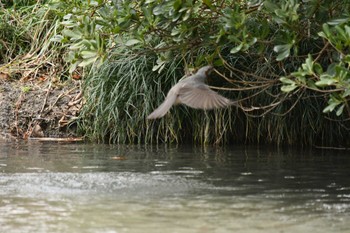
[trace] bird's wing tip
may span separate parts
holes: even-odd
[[[145,118],[148,120],[152,120],[160,118],[164,115],[160,114],[159,113],[158,109],[157,109],[154,111]]]
[[[146,119],[148,120],[152,120],[158,118],[152,115],[154,114],[151,114],[147,116]]]

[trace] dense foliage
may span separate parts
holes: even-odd
[[[112,0],[87,1],[79,0],[65,1],[51,0],[31,5],[32,18],[46,17],[48,21],[39,20],[38,29],[42,29],[50,40],[41,40],[41,47],[53,49],[64,57],[62,73],[68,75],[83,69],[85,73],[85,94],[87,102],[80,121],[81,129],[97,140],[115,142],[195,141],[205,143],[240,142],[259,142],[317,144],[349,143],[348,134],[350,111],[349,105],[350,83],[349,63],[350,29],[350,2],[343,0],[330,1],[320,0],[299,1],[295,0],[259,0],[243,1],[223,0],[219,1],[205,0],[148,0],[134,1]],[[214,64],[217,73],[208,81],[227,96],[240,100],[242,107],[208,112],[197,111],[181,107],[174,109],[163,120],[148,122],[144,117],[162,101],[167,91],[184,73],[209,63]],[[0,28],[8,27],[16,43],[9,43],[8,36],[0,34],[0,53],[7,55],[0,59],[1,63],[13,62],[13,54],[40,54],[37,49],[33,53],[28,44],[36,38],[27,39],[25,33],[18,33],[17,28],[26,26],[13,24],[8,18],[23,13],[27,17],[24,6],[19,12],[13,6],[3,7],[0,14]],[[70,68],[65,68],[64,62],[68,62]],[[29,34],[39,36],[44,33]],[[38,12],[45,12],[44,17]]]

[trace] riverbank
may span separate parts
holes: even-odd
[[[38,79],[34,80],[12,80],[0,79],[0,137],[12,137],[26,139],[36,137],[51,137],[58,138],[77,137],[76,128],[74,122],[77,117],[82,106],[82,100],[81,81],[71,80],[64,82],[57,80],[47,78],[42,80]]]
[[[49,1],[25,1],[0,3],[0,82],[0,123],[0,134],[9,135],[19,138],[47,137],[52,138],[76,136],[78,130],[88,141],[113,144],[135,143],[140,144],[155,144],[159,143],[211,145],[283,145],[303,147],[331,147],[348,148],[350,144],[349,136],[350,124],[350,76],[348,48],[350,18],[345,16],[350,5],[347,1],[334,1],[321,7],[315,7],[313,1],[304,4],[281,2],[262,1],[258,4],[239,1],[218,4],[213,1],[194,1],[193,5],[178,0],[164,1],[141,1],[137,2],[121,1],[117,4],[112,1]],[[197,110],[182,106],[173,107],[163,119],[150,121],[145,118],[163,101],[170,88],[188,73],[208,64],[215,66],[215,71],[206,82],[221,95],[240,103],[240,108],[233,107],[211,111]],[[80,85],[84,86],[84,105]]]

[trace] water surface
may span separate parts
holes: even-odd
[[[280,149],[249,147],[201,148],[181,146],[117,146],[82,144],[45,143],[32,141],[26,142],[10,142],[0,141],[0,232],[178,232],[346,232],[350,232],[350,153],[339,151]]]

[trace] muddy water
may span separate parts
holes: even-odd
[[[335,151],[275,149],[245,147],[207,148],[152,146],[114,146],[83,144],[32,143],[0,142],[0,232],[180,232],[350,232],[350,153]]]

